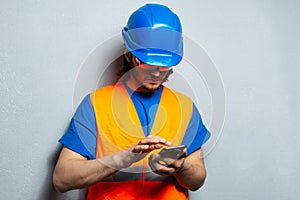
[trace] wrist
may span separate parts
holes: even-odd
[[[125,151],[119,152],[121,162],[119,163],[121,163],[121,167],[124,168],[126,168],[132,165],[135,161],[133,155],[132,155],[133,153],[126,150]]]
[[[185,159],[184,157],[182,163],[180,166],[181,167],[176,168],[174,173],[179,174],[183,172],[183,170],[184,172],[186,168]]]
[[[118,171],[124,168],[126,168],[130,166],[132,164],[128,158],[129,157],[128,154],[130,152],[123,151],[97,159],[97,161],[107,166],[108,167]]]

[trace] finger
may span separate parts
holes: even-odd
[[[165,167],[174,168],[175,171],[179,171],[184,167],[185,159],[186,158],[183,158],[179,159],[168,165]]]
[[[157,136],[149,136],[145,138],[140,141],[140,144],[163,144],[169,146],[171,145],[171,142],[166,140],[167,139]]]
[[[162,167],[162,166],[159,161],[158,157],[160,157],[156,154],[152,154],[149,158],[148,161],[150,165],[151,165],[153,170],[155,171]]]
[[[133,151],[136,153],[142,152],[146,151],[150,149],[150,145],[146,144],[144,145],[139,145],[139,144],[135,146]]]
[[[175,172],[175,168],[173,168],[159,164],[155,164],[156,166],[155,170],[153,172],[157,173],[157,174],[165,176],[166,175],[170,175]]]
[[[159,160],[159,155],[157,154],[152,154],[149,158],[148,163],[149,161],[149,165],[153,172],[162,176],[165,176],[170,175],[174,173],[176,169],[172,167],[166,166],[161,163],[161,160]]]
[[[166,160],[159,158],[161,157],[157,154],[153,154],[153,156],[152,154],[150,158],[149,158],[151,161],[152,167],[153,165],[156,171],[157,171],[166,166],[169,164]]]

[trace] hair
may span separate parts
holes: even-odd
[[[123,57],[123,64],[121,68],[118,72],[117,75],[121,77],[126,76],[124,77],[127,81],[128,77],[128,76],[127,72],[131,70],[133,67],[132,63],[131,62],[130,60],[129,62],[127,58],[126,60],[126,56],[124,52]],[[127,52],[127,54],[130,54],[130,58],[132,56],[130,52]]]
[[[123,48],[122,61],[122,65],[118,72],[117,71],[117,76],[119,76],[121,80],[126,81],[128,80],[129,76],[127,72],[133,68],[133,66],[131,62],[131,59],[132,55],[127,49],[125,45],[123,43]]]

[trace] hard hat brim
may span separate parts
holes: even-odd
[[[148,27],[144,28],[135,29],[129,30],[125,27],[122,31],[122,35],[124,43],[128,50],[130,52],[143,62],[146,64],[151,65],[163,67],[169,67],[178,65],[182,59],[183,51],[183,41],[181,32],[176,31],[168,29],[162,29],[162,28],[154,30]]]

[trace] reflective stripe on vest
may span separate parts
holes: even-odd
[[[121,82],[116,84],[104,87],[96,91],[90,95],[91,100],[95,113],[98,136],[97,137],[96,158],[115,153],[126,149],[136,143],[145,137],[139,118],[133,103],[125,87]],[[172,142],[172,146],[181,144],[183,138],[189,123],[192,113],[193,108],[192,101],[187,97],[170,89],[163,87],[160,101],[151,131],[150,135],[156,135],[167,139]],[[89,188],[88,195],[89,199],[96,199],[97,194],[103,197],[99,199],[130,199],[130,195],[137,195],[137,192],[131,194],[130,190],[139,188],[142,184],[142,189],[138,191],[144,198],[148,197],[149,190],[163,190],[155,196],[151,195],[151,199],[161,199],[166,194],[176,197],[176,199],[187,199],[187,191],[180,188],[174,180],[170,181],[155,180],[155,173],[145,173],[141,171],[144,175],[142,176],[138,173],[132,176],[134,179],[120,179],[123,181],[113,182],[108,180],[99,183]],[[131,166],[146,169],[148,164],[147,157]],[[123,189],[129,192],[118,191]],[[126,195],[121,197],[118,194]],[[112,191],[107,193],[107,189]],[[98,191],[102,191],[100,195]]]

